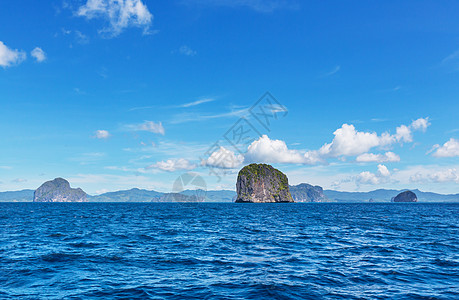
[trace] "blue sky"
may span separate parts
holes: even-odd
[[[415,188],[443,193],[459,193],[459,25],[457,1],[374,1],[365,3],[355,1],[199,0],[158,1],[146,0],[101,0],[47,1],[21,0],[0,2],[0,191],[36,188],[46,180],[62,177],[91,194],[136,187],[170,192],[175,178],[186,172],[196,172],[206,180],[208,189],[234,189],[237,172],[243,165],[252,162],[269,162],[287,174],[292,185],[304,182],[344,191],[365,191],[380,188]],[[246,144],[231,145],[224,136],[242,117],[258,131]],[[271,124],[264,128],[248,110],[268,91],[278,102],[262,102],[256,108],[271,109]]]

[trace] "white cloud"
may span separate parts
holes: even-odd
[[[95,137],[98,139],[106,139],[110,137],[111,136],[109,132],[106,130],[97,130],[95,133]]]
[[[412,142],[413,138],[411,130],[408,126],[404,125],[402,125],[396,128],[396,130],[395,139],[400,142]]]
[[[1,40],[0,42],[0,65],[4,68],[19,64],[25,60],[26,58],[26,53],[23,51],[15,49],[11,49],[6,46]]]
[[[196,165],[191,163],[191,162],[186,159],[181,158],[179,159],[170,159],[166,161],[161,161],[151,165],[146,168],[147,169],[152,169],[156,168],[164,171],[173,172],[179,170],[191,170],[197,167],[196,166]]]
[[[224,169],[232,169],[240,167],[245,159],[241,154],[237,155],[233,152],[221,146],[217,151],[213,152],[208,158],[201,161],[202,166],[212,167]]]
[[[178,106],[184,108],[200,105],[201,104],[215,101],[215,99],[211,98],[203,98],[205,99],[201,99],[191,102],[180,105]]]
[[[439,171],[429,175],[430,179],[435,182],[454,182],[459,183],[459,174],[456,169],[446,169],[448,170]]]
[[[400,161],[400,157],[396,154],[392,152],[387,152],[383,154],[381,154],[365,153],[358,156],[357,155],[356,161],[359,162],[380,162],[378,163],[385,162],[398,162]]]
[[[392,139],[389,134],[386,133],[379,137],[376,133],[364,132],[360,132],[355,129],[354,125],[344,124],[332,134],[336,135],[330,144],[326,144],[319,149],[319,154],[325,156],[337,157],[340,156],[353,156],[368,152],[372,148],[378,146],[383,146],[392,143]]]
[[[456,168],[450,168],[446,169],[441,169],[433,171],[434,170],[422,170],[418,171],[414,174],[409,177],[410,182],[421,183],[431,182],[438,183],[445,183],[450,182],[459,183],[459,173]]]
[[[146,131],[163,135],[165,134],[165,130],[161,122],[155,123],[157,122],[149,121],[144,121],[144,123],[138,124],[125,125],[128,130],[137,131]]]
[[[298,164],[305,164],[312,165],[322,163],[326,163],[328,158],[337,158],[343,160],[348,156],[357,156],[355,162],[396,162],[400,161],[400,157],[396,154],[390,151],[383,154],[368,153],[373,148],[385,148],[397,142],[403,143],[404,142],[412,141],[412,130],[425,130],[429,124],[427,118],[413,121],[409,126],[404,125],[398,126],[396,132],[393,136],[386,131],[380,135],[373,132],[362,132],[355,129],[354,125],[344,124],[334,132],[334,138],[331,143],[327,143],[317,150],[305,151],[289,149],[284,141],[280,140],[272,140],[267,135],[263,135],[248,146],[247,151],[244,155],[244,163],[258,162],[271,163]],[[233,168],[238,165],[242,159],[242,155],[237,156],[232,152],[222,147],[211,155],[208,159],[203,161],[202,165],[213,166],[223,168]],[[386,171],[388,169],[381,164],[378,168],[378,173],[362,172],[361,177],[358,181],[362,183],[367,182],[376,182],[380,183],[385,176],[384,167]],[[224,156],[228,161],[217,163]]]
[[[35,58],[37,62],[41,62],[45,61],[47,57],[46,56],[45,52],[40,48],[38,46],[31,51],[31,56]]]
[[[393,136],[387,132],[385,132],[380,135],[374,132],[362,132],[355,129],[354,125],[344,124],[333,133],[335,136],[331,143],[326,143],[318,150],[310,151],[305,154],[305,156],[315,157],[319,158],[318,160],[328,157],[337,157],[361,155],[368,152],[373,148],[384,148],[396,142],[413,142],[412,130],[425,130],[430,124],[427,117],[426,119],[421,118],[412,122],[409,126],[403,125],[396,128],[396,132]]]
[[[180,47],[179,52],[181,54],[187,56],[193,56],[197,54],[197,52],[189,47],[185,45],[184,45]]]
[[[459,156],[459,140],[457,140],[453,138],[450,139],[450,140],[445,143],[441,146],[437,144],[432,148],[437,150],[433,153],[433,156],[438,157],[455,157]]]
[[[390,177],[390,172],[385,165],[379,164],[377,168],[378,168],[377,172],[376,173],[372,173],[367,171],[363,172],[356,176],[355,180],[357,184],[372,184],[374,185],[384,183],[388,181]]]
[[[113,37],[117,36],[125,29],[129,27],[136,27],[143,28],[144,33],[148,33],[153,17],[145,4],[140,0],[87,0],[86,4],[79,7],[76,13],[78,15],[88,19],[101,18],[106,20],[109,24],[107,27],[99,31],[100,33]]]
[[[307,159],[297,150],[289,150],[285,142],[281,140],[271,140],[267,135],[263,135],[257,140],[253,142],[249,146],[245,156],[245,162],[283,163],[303,164],[307,163]]]
[[[395,137],[396,141],[401,142],[413,142],[413,138],[412,131],[422,130],[420,131],[425,132],[428,126],[430,126],[429,118],[419,118],[419,119],[412,121],[412,122],[409,126],[403,125],[400,126],[396,128],[396,133],[394,137]]]
[[[411,128],[414,130],[421,130],[424,132],[426,131],[427,127],[431,125],[429,121],[429,118],[420,118],[416,120],[414,120],[411,124]]]

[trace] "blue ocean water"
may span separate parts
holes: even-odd
[[[255,204],[101,203],[0,203],[0,298],[33,299],[295,299],[459,299],[459,204],[390,203],[382,204]]]

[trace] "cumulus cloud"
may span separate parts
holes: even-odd
[[[155,169],[153,168],[159,169],[164,171],[173,172],[179,170],[191,170],[197,167],[196,166],[186,159],[180,158],[178,159],[170,159],[165,161],[161,161],[151,165],[146,168],[147,169]]]
[[[41,62],[45,61],[47,57],[46,56],[45,52],[40,48],[38,46],[31,51],[31,56],[35,58],[37,62]]]
[[[446,169],[448,170],[439,171],[434,173],[429,176],[432,181],[437,182],[454,182],[459,183],[459,174],[456,169]]]
[[[76,12],[77,15],[89,19],[101,18],[108,22],[108,26],[99,31],[99,32],[108,36],[109,37],[113,37],[117,36],[125,29],[129,27],[136,27],[143,28],[144,33],[148,33],[153,17],[145,4],[140,0],[87,0],[86,4],[82,5]]]
[[[450,139],[450,140],[445,143],[441,146],[437,144],[438,145],[434,145],[433,150],[436,150],[433,152],[433,156],[438,157],[455,157],[459,156],[459,140],[457,140],[453,138]]]
[[[26,53],[23,51],[15,49],[8,48],[1,40],[0,43],[0,65],[4,68],[19,64],[25,60],[26,58]]]
[[[218,150],[213,152],[208,158],[201,161],[202,166],[212,167],[224,169],[232,169],[240,167],[244,161],[244,157],[240,154],[236,155],[234,152],[227,149],[221,146]]]
[[[368,171],[362,172],[358,175],[356,176],[355,180],[357,184],[377,184],[384,183],[388,181],[390,177],[390,172],[385,165],[379,164],[377,168],[378,168],[377,172],[376,173],[372,173]]]
[[[95,133],[95,137],[98,139],[106,139],[110,137],[111,136],[109,132],[106,130],[97,130]]]
[[[295,150],[289,150],[285,142],[281,140],[271,140],[267,135],[263,135],[257,140],[256,140],[249,146],[245,156],[245,163],[254,162],[277,163],[285,163],[302,164],[306,163],[306,159],[299,151]]]
[[[305,156],[322,158],[331,157],[357,156],[368,152],[371,148],[383,148],[398,142],[413,142],[412,131],[415,130],[425,130],[430,124],[427,118],[421,118],[412,122],[409,126],[403,125],[396,128],[396,133],[392,135],[387,132],[385,132],[380,135],[374,132],[367,132],[357,131],[354,125],[344,124],[332,134],[335,136],[331,143],[326,143],[318,150],[310,151],[305,154]],[[392,160],[396,158],[391,155]],[[364,156],[364,158],[369,158],[368,156]]]
[[[129,130],[136,131],[146,131],[163,135],[165,134],[165,130],[161,122],[145,121],[143,123],[139,124],[134,124],[128,125],[125,127]]]
[[[420,118],[416,120],[414,120],[411,124],[411,128],[414,130],[420,130],[424,132],[426,131],[427,127],[431,125],[428,119],[430,118]]]
[[[396,128],[396,133],[394,137],[396,141],[403,142],[412,142],[413,138],[411,128],[405,125],[402,125]]]
[[[358,156],[357,155],[356,161],[359,162],[380,162],[378,163],[385,162],[396,162],[400,161],[400,157],[396,154],[392,152],[387,152],[383,154],[381,154],[365,153]]]
[[[320,148],[316,150],[305,151],[290,149],[284,141],[271,139],[266,135],[263,135],[249,145],[244,156],[244,163],[260,162],[269,163],[300,164],[311,165],[325,163],[331,158],[345,159],[345,157],[356,156],[356,162],[396,162],[400,161],[400,157],[393,152],[386,152],[382,154],[376,154],[368,152],[374,148],[383,149],[395,143],[412,142],[412,130],[424,130],[429,126],[428,119],[421,118],[414,121],[409,126],[403,125],[396,128],[396,133],[392,134],[385,132],[380,135],[374,132],[357,131],[353,124],[344,124],[334,132],[334,138],[330,143],[326,143]],[[230,168],[226,165],[216,165],[217,157],[226,156],[233,162],[239,162],[243,156],[237,157],[231,151],[231,156],[226,148],[222,148],[214,153],[210,158],[202,163],[203,165],[218,166],[222,168]],[[367,178],[382,178],[385,176],[376,176],[375,174],[367,172],[362,175],[361,182],[369,182],[377,180]],[[229,163],[231,167],[238,165],[234,163]]]
[[[420,171],[410,176],[410,182],[421,183],[431,182],[438,183],[452,182],[459,183],[459,173],[456,168],[447,168],[449,169],[437,170],[433,172],[422,172]]]
[[[353,125],[343,124],[341,128],[337,129],[333,134],[335,136],[331,143],[325,144],[318,150],[319,154],[323,156],[337,157],[340,156],[353,156],[368,152],[371,148],[379,146],[384,146],[392,143],[392,137],[387,133],[382,134],[384,135],[379,136],[375,133],[357,131]]]

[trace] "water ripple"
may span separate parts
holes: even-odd
[[[206,204],[185,206],[174,203],[129,204],[91,203],[0,203],[0,298],[49,299],[255,299],[459,299],[459,205],[453,204],[312,204],[268,205]]]

